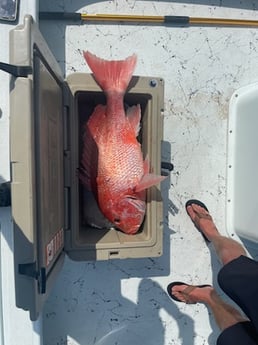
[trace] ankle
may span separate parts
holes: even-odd
[[[215,289],[214,289],[212,285],[208,293],[204,296],[205,300],[203,302],[211,307],[216,305],[221,304],[222,300]]]
[[[203,287],[202,289],[202,293],[198,295],[198,302],[200,303],[204,303],[208,305],[212,305],[210,304],[214,303],[213,300],[215,301],[216,298],[214,294],[216,294],[216,292],[212,286],[207,286],[204,291]],[[204,292],[205,290],[205,294]]]
[[[224,237],[219,233],[219,232],[215,225],[213,226],[208,230],[207,231],[207,237],[208,237],[210,241],[212,241],[216,239]]]
[[[217,228],[214,223],[213,223],[209,225],[201,228],[201,230],[209,240],[210,241],[212,242],[214,239],[221,237],[221,236]]]

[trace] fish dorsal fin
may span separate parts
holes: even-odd
[[[135,188],[135,192],[139,192],[150,187],[155,185],[159,183],[167,177],[165,176],[157,175],[150,173],[148,173],[144,175],[139,183]]]
[[[135,136],[137,137],[139,133],[140,129],[141,111],[140,105],[138,104],[137,106],[133,106],[128,108],[126,112],[126,115],[131,125],[135,132]]]
[[[102,89],[106,93],[115,91],[121,93],[125,93],[134,71],[137,59],[135,53],[124,60],[110,60],[112,61],[102,59],[93,54],[88,51],[85,52],[83,52],[84,57],[88,65],[93,73],[95,79]]]

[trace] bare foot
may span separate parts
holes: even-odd
[[[174,298],[179,301],[182,302],[189,304],[193,304],[198,303],[196,302],[206,303],[211,299],[211,295],[213,291],[214,290],[212,286],[208,285],[199,286],[195,286],[184,284],[177,284],[179,285],[174,285],[171,289],[171,293]]]
[[[194,203],[186,207],[189,216],[195,225],[198,230],[201,231],[205,238],[206,237],[210,242],[214,236],[218,236],[220,234],[219,233],[214,223],[212,218],[209,213],[206,209]]]

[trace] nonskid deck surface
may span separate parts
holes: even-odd
[[[104,58],[124,58],[134,53],[138,55],[137,75],[153,75],[165,79],[164,139],[162,157],[175,165],[169,181],[164,182],[162,192],[170,200],[164,206],[164,241],[163,256],[156,258],[122,260],[75,262],[67,259],[64,268],[46,305],[43,316],[43,327],[44,345],[55,345],[62,342],[72,345],[79,344],[123,345],[147,343],[151,345],[206,345],[215,344],[219,331],[205,306],[200,304],[192,306],[171,302],[166,293],[166,287],[172,281],[183,281],[193,284],[213,284],[217,287],[216,278],[220,265],[211,246],[207,247],[201,235],[196,230],[186,214],[184,205],[188,199],[197,198],[205,202],[221,232],[226,235],[225,221],[228,107],[230,96],[240,87],[258,80],[257,54],[254,43],[258,38],[258,32],[253,29],[237,29],[201,27],[183,28],[171,28],[160,26],[102,24],[65,25],[61,22],[41,22],[40,27],[49,45],[66,75],[76,72],[89,72],[84,64],[81,53],[85,48]],[[165,2],[137,2],[133,1],[97,2],[84,7],[83,1],[69,4],[59,0],[54,4],[49,0],[41,3],[41,10],[59,10],[59,6],[69,12],[86,10],[95,13],[111,12],[118,13],[178,14],[221,17],[258,16],[257,11],[237,1],[234,8],[229,8],[222,2],[221,7],[214,7],[211,1],[201,4]]]

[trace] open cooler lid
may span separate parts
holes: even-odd
[[[30,311],[31,321],[36,319],[44,302],[48,295],[51,286],[63,263],[64,227],[64,205],[63,152],[63,91],[63,79],[59,66],[38,29],[31,16],[25,16],[23,24],[11,31],[10,38],[10,49],[11,65],[15,72],[11,82],[10,105],[11,148],[12,200],[12,210],[14,226],[14,249],[16,302],[17,306]]]

